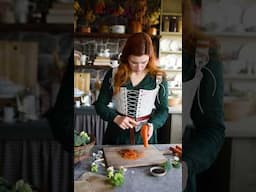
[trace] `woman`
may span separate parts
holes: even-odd
[[[216,41],[212,38],[202,33],[193,26],[191,18],[192,11],[191,7],[192,7],[190,0],[182,0],[184,21],[183,30],[183,72],[182,76],[183,80],[183,132],[183,180],[183,188],[185,191],[192,192],[196,191],[196,175],[210,167],[216,158],[224,140],[224,130],[225,130],[223,114],[223,90],[222,67],[218,54]],[[189,119],[191,119],[192,123],[189,123]]]
[[[140,136],[140,128],[145,123],[149,124],[148,139],[149,143],[157,143],[157,129],[163,126],[168,116],[168,90],[167,83],[164,72],[160,70],[156,67],[156,62],[151,37],[145,33],[137,33],[132,35],[128,38],[121,55],[119,68],[110,70],[106,75],[103,82],[98,99],[95,104],[96,112],[106,121],[108,121],[108,126],[103,140],[103,144],[143,144],[142,140]],[[114,104],[114,109],[107,106],[112,100]]]

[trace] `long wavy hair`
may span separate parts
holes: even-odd
[[[149,74],[153,76],[160,75],[165,76],[165,72],[157,68],[156,63],[156,59],[152,42],[151,37],[147,34],[143,32],[139,32],[141,33],[136,33],[130,36],[127,40],[122,52],[120,59],[120,64],[114,77],[114,88],[113,86],[114,92],[113,90],[114,95],[118,93],[120,91],[120,87],[125,84],[128,80],[132,71],[131,70],[129,66],[128,59],[130,55],[138,56],[147,55],[149,56],[149,61],[146,67],[147,70]]]

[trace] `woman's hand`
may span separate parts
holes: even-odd
[[[134,128],[137,124],[137,122],[133,119],[127,116],[122,116],[118,115],[114,118],[114,122],[121,128],[125,130],[126,129]]]

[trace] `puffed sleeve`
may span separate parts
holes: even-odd
[[[118,115],[115,109],[111,108],[107,106],[112,100],[113,93],[112,80],[112,69],[108,71],[104,78],[99,95],[97,100],[95,103],[95,107],[97,114],[99,114],[102,119],[109,122],[112,122],[117,115]]]
[[[153,124],[155,130],[156,129],[162,127],[166,121],[168,117],[168,86],[167,82],[165,78],[163,78],[162,82],[158,85],[160,86],[157,97],[155,103],[156,108],[151,116],[151,117],[149,120],[149,122]]]

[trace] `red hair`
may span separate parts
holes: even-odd
[[[146,70],[147,68],[149,74],[154,75],[152,76],[160,75],[164,76],[166,74],[165,73],[157,68],[156,63],[156,59],[152,42],[151,37],[147,34],[143,32],[139,32],[141,33],[136,33],[130,36],[127,40],[122,52],[120,59],[120,64],[115,75],[114,80],[114,94],[116,94],[120,91],[120,87],[125,83],[127,82],[131,73],[131,69],[130,69],[128,61],[128,57],[131,55],[137,56],[148,55],[149,57],[149,61],[146,67]]]

